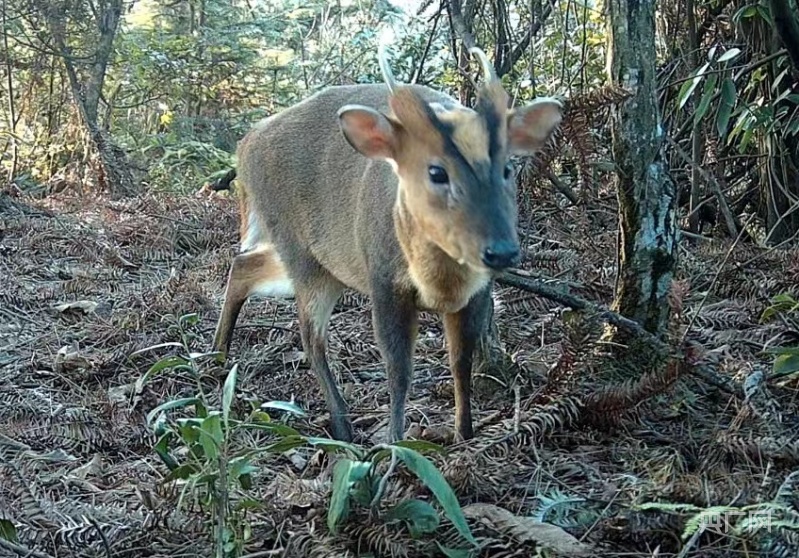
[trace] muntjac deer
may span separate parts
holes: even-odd
[[[507,157],[512,154],[531,154],[542,148],[562,118],[562,104],[554,98],[540,98],[519,108],[509,109],[509,98],[484,52],[471,49],[483,68],[484,82],[478,89],[475,109],[464,107],[451,97],[423,86],[396,83],[381,47],[379,58],[385,84],[333,86],[255,125],[237,147],[241,205],[241,252],[233,259],[214,342],[216,350],[228,354],[235,322],[246,299],[252,295],[296,298],[302,347],[321,385],[331,416],[331,431],[336,439],[348,441],[354,437],[347,407],[327,361],[327,326],[336,303],[345,287],[371,296],[374,333],[386,367],[390,398],[389,439],[394,442],[404,437],[406,399],[412,377],[418,311],[425,310],[442,314],[454,386],[456,438],[465,440],[473,436],[470,396],[473,353],[491,308],[491,275],[518,263],[516,181]]]

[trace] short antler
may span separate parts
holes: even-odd
[[[391,93],[394,93],[397,86],[397,82],[390,68],[387,57],[388,51],[388,41],[385,36],[380,42],[378,48],[378,63],[385,82]]]
[[[479,47],[473,47],[468,50],[472,54],[477,58],[480,63],[483,70],[484,78],[486,83],[491,83],[498,80],[493,64],[490,61],[485,53]]]

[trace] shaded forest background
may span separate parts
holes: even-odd
[[[302,2],[283,0],[2,0],[0,140],[3,144],[0,213],[0,551],[20,556],[468,556],[464,524],[491,557],[570,555],[703,557],[757,555],[782,558],[799,554],[799,40],[796,0],[455,0]],[[343,447],[328,441],[322,395],[308,378],[290,300],[247,304],[236,334],[234,368],[215,363],[208,349],[237,232],[236,194],[211,194],[207,189],[235,166],[235,146],[252,124],[330,85],[380,82],[376,45],[385,26],[395,33],[390,63],[398,79],[445,90],[469,104],[477,69],[466,52],[472,40],[486,51],[516,104],[542,94],[566,98],[566,118],[557,139],[539,158],[517,161],[524,261],[496,284],[495,321],[475,384],[477,438],[451,446],[451,389],[440,327],[433,316],[423,315],[409,419],[418,450],[447,445],[446,455],[428,454],[463,507],[457,514],[431,495],[431,473],[416,476],[376,445],[388,407],[385,380],[370,328],[368,299],[348,292],[334,314],[330,361],[352,403],[362,445]],[[347,511],[330,494],[351,481],[354,486]],[[331,469],[334,451],[348,456],[349,477]]]

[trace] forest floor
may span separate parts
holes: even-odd
[[[456,491],[485,557],[536,556],[535,531],[518,516],[533,516],[564,529],[550,532],[551,545],[577,544],[566,532],[590,547],[589,556],[799,556],[799,381],[768,379],[772,359],[761,352],[766,344],[796,343],[796,324],[785,317],[763,323],[760,317],[774,295],[799,292],[799,250],[767,250],[732,241],[702,240],[679,247],[680,269],[672,306],[680,313],[674,330],[694,345],[694,360],[649,372],[605,355],[600,323],[580,319],[553,302],[510,286],[497,287],[496,316],[503,342],[516,367],[475,379],[476,439],[448,447],[446,456],[431,456]],[[152,364],[178,350],[173,346],[132,354],[157,344],[182,341],[174,325],[181,316],[196,313],[200,319],[187,325],[192,352],[209,351],[231,257],[237,248],[237,205],[233,197],[150,196],[117,202],[101,197],[60,195],[41,200],[0,200],[0,526],[16,525],[17,543],[0,540],[0,556],[211,556],[211,526],[215,518],[188,493],[178,507],[184,485],[166,479],[169,471],[153,448],[157,439],[146,414],[164,401],[195,396],[200,384],[216,408],[229,367],[200,359],[200,381],[181,370],[163,370],[140,382]],[[338,536],[329,535],[325,516],[330,496],[330,461],[313,448],[299,447],[283,454],[266,453],[254,460],[251,489],[230,492],[232,503],[247,502],[251,536],[244,550],[251,556],[425,556],[438,544],[464,547],[451,523],[444,519],[435,537],[412,538],[405,527],[354,509]],[[612,301],[616,236],[615,200],[609,195],[569,209],[555,203],[552,193],[530,194],[523,205],[521,224],[528,254],[521,267],[531,275],[551,278],[574,294],[603,305]],[[234,416],[246,414],[251,402],[294,401],[308,416],[275,415],[305,435],[327,436],[324,405],[318,385],[303,360],[293,301],[252,300],[245,306],[234,335],[231,359],[239,364]],[[355,418],[358,441],[368,446],[378,441],[386,420],[388,398],[383,367],[371,333],[369,300],[346,293],[333,316],[329,356]],[[445,437],[452,425],[452,391],[439,320],[424,313],[417,348],[413,388],[408,405],[409,427],[424,438]],[[386,506],[404,496],[430,497],[413,477],[400,470],[386,487]],[[276,435],[266,432],[237,437],[234,448],[265,447]],[[497,505],[518,518],[504,517],[477,503]],[[704,515],[696,514],[713,506],[725,507]]]

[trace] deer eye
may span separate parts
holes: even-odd
[[[441,185],[449,183],[449,177],[445,169],[439,166],[433,165],[428,168],[428,172],[430,179],[432,183]]]
[[[513,170],[511,163],[507,163],[505,167],[503,173],[504,179],[507,180],[511,177]]]

